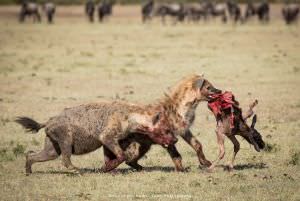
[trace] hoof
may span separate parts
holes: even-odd
[[[72,173],[77,174],[81,174],[80,170],[76,169],[73,169],[69,171]]]
[[[32,170],[31,169],[27,169],[26,167],[26,171],[25,175],[28,176],[31,174],[32,174]]]
[[[106,173],[110,171],[109,170],[107,166],[105,165],[104,165],[100,168],[100,172]]]
[[[70,167],[69,169],[68,167],[68,172],[72,174],[81,175],[82,173],[79,168],[75,167]]]
[[[176,172],[188,172],[183,168],[179,168],[181,169],[177,168],[176,169],[175,168]]]
[[[28,176],[33,173],[32,172],[31,164],[26,163],[25,170],[26,177],[27,176]]]
[[[186,173],[190,171],[192,169],[189,167],[185,167],[187,168],[184,168],[180,170],[175,170],[178,172]]]
[[[224,167],[224,171],[226,171],[230,172],[234,170],[233,166],[231,165],[226,166]]]
[[[206,160],[202,161],[201,160],[200,164],[206,167],[210,167],[212,164],[210,161]]]
[[[142,165],[141,167],[135,168],[135,170],[139,172],[143,170],[143,169]]]
[[[213,173],[215,168],[215,166],[214,165],[210,165],[212,166],[208,167],[206,171],[209,173]]]
[[[29,160],[29,155],[35,152],[31,151],[28,151],[26,154],[26,161],[25,168],[26,176],[29,176],[32,172],[32,167],[31,169],[32,164]]]

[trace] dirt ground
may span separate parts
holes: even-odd
[[[159,20],[145,25],[140,23],[139,7],[116,7],[114,16],[105,24],[89,24],[82,14],[83,7],[60,7],[54,25],[30,23],[19,24],[16,19],[18,7],[0,7],[0,187],[0,200],[246,200],[300,200],[300,89],[300,25],[286,26],[279,17],[280,5],[275,5],[270,24],[262,25],[255,20],[243,25],[223,24],[218,20],[206,23],[192,24],[162,25]],[[47,121],[49,117],[56,115],[64,108],[104,100],[124,99],[132,102],[149,103],[161,98],[166,90],[183,77],[195,73],[204,74],[216,87],[233,92],[244,109],[253,100],[258,98],[259,104],[255,110],[258,117],[257,127],[267,144],[267,148],[259,154],[240,137],[241,149],[237,156],[235,169],[231,172],[225,171],[223,167],[231,157],[233,149],[232,144],[226,140],[226,156],[212,174],[198,167],[198,162],[194,151],[180,138],[177,146],[183,158],[183,165],[189,169],[187,173],[178,173],[174,171],[172,162],[166,151],[161,146],[154,146],[141,163],[146,169],[141,172],[133,171],[123,163],[114,174],[105,174],[98,171],[103,163],[102,149],[86,155],[72,157],[73,163],[85,172],[80,176],[69,173],[61,164],[61,159],[33,165],[33,175],[25,176],[24,171],[25,158],[24,153],[30,150],[37,151],[42,149],[45,135],[43,129],[37,135],[25,134],[23,129],[13,121],[16,116],[29,116],[41,122]],[[202,103],[197,110],[197,117],[192,131],[203,144],[205,153],[208,159],[213,160],[217,159],[218,149],[214,132],[215,124],[214,116],[208,111],[206,104]]]

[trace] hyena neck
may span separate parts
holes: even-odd
[[[195,89],[195,82],[198,82],[196,81],[202,78],[202,77],[198,75],[194,75],[186,78],[177,83],[171,90],[169,94],[165,94],[165,98],[163,99],[161,103],[165,109],[166,111],[170,111],[169,117],[170,116],[175,119],[178,123],[181,122],[186,125],[185,128],[189,128],[192,125],[195,118],[195,111],[200,101],[198,97],[197,89]]]
[[[195,111],[199,103],[199,101],[195,99],[196,100],[190,101],[188,98],[184,97],[177,97],[177,98],[167,95],[161,103],[161,105],[167,114],[166,114],[172,122],[180,126],[185,126],[183,127],[188,128],[193,124],[195,117]]]
[[[186,100],[186,101],[183,100],[178,106],[177,110],[180,115],[188,125],[190,127],[193,123],[195,119],[195,111],[199,103],[199,101],[195,99],[196,100],[190,101]]]

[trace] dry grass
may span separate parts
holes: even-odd
[[[287,27],[277,19],[267,26],[263,26],[255,22],[241,26],[223,25],[217,22],[213,23],[195,25],[189,24],[165,27],[156,22],[148,25],[141,25],[137,18],[128,24],[126,19],[112,19],[108,24],[88,24],[81,18],[58,18],[57,24],[50,26],[43,24],[18,24],[14,19],[0,18],[0,196],[2,200],[174,200],[300,200],[299,144],[300,130],[300,56],[300,26]],[[268,150],[258,153],[241,139],[241,150],[237,157],[235,171],[228,173],[220,165],[213,174],[198,168],[198,162],[192,149],[181,140],[177,146],[183,157],[184,166],[191,168],[188,173],[177,173],[173,171],[173,165],[167,153],[160,146],[155,146],[140,163],[148,168],[142,172],[134,172],[125,165],[121,165],[117,174],[104,174],[96,172],[103,163],[102,149],[86,155],[72,157],[74,164],[84,169],[85,173],[81,176],[66,173],[59,160],[33,165],[33,175],[26,177],[24,173],[24,150],[41,150],[45,133],[41,130],[38,135],[26,135],[22,129],[12,121],[16,116],[23,115],[31,116],[40,121],[44,121],[60,112],[63,108],[101,100],[111,100],[117,97],[136,102],[150,102],[161,96],[165,90],[183,76],[193,73],[202,73],[219,88],[233,91],[244,108],[256,97],[260,102],[256,110],[259,119],[257,126],[268,145]],[[217,146],[214,132],[215,122],[213,116],[207,109],[205,104],[200,104],[196,121],[192,131],[203,144],[207,157],[212,160],[217,157]],[[221,164],[225,164],[231,156],[232,146],[227,140],[226,145],[227,154]]]

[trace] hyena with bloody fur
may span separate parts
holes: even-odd
[[[116,159],[106,163],[103,168],[104,172],[110,171],[126,160],[126,156],[120,146],[119,141],[125,138],[128,134],[133,132],[148,136],[152,140],[156,143],[166,146],[177,142],[177,140],[171,132],[165,118],[157,108],[146,106],[130,104],[125,102],[115,101],[117,102],[107,102],[88,104],[66,109],[59,115],[51,118],[45,123],[41,124],[27,117],[20,117],[15,121],[21,124],[27,131],[38,132],[41,128],[45,128],[46,135],[44,149],[37,153],[28,152],[26,158],[26,174],[32,173],[32,164],[56,159],[61,154],[62,160],[64,166],[72,171],[79,171],[71,162],[71,154],[79,155],[91,152],[97,149],[103,145],[115,155]]]
[[[213,95],[221,93],[221,90],[217,89],[207,80],[203,76],[197,75],[193,75],[185,78],[179,82],[176,86],[171,89],[170,93],[165,96],[157,105],[157,106],[168,119],[170,123],[172,131],[177,135],[179,135],[196,151],[200,164],[207,167],[211,165],[210,161],[206,159],[202,149],[202,144],[195,138],[190,130],[195,118],[195,111],[198,105],[202,101],[207,101],[211,100]],[[127,164],[132,167],[138,170],[142,170],[142,166],[138,164],[138,160],[148,152],[151,147],[155,143],[146,136],[139,135],[135,133],[131,133],[129,137],[120,141],[121,146],[128,157]],[[173,161],[177,171],[184,171],[180,154],[174,144],[166,148]],[[105,162],[116,159],[114,154],[104,147]]]
[[[159,102],[150,105],[142,106],[121,102],[88,104],[72,108],[66,109],[58,116],[50,118],[48,122],[44,124],[40,124],[29,118],[20,118],[16,121],[31,131],[37,131],[45,126],[46,137],[44,150],[38,153],[28,153],[26,163],[26,173],[32,173],[31,167],[33,163],[52,160],[62,155],[63,163],[67,168],[76,169],[72,164],[70,158],[72,154],[84,154],[95,150],[104,145],[105,161],[104,171],[109,171],[115,168],[120,164],[125,161],[136,169],[141,169],[137,162],[139,158],[139,146],[135,146],[131,143],[125,142],[132,139],[135,144],[139,141],[143,144],[155,143],[163,145],[166,147],[174,162],[177,170],[182,171],[181,157],[174,145],[177,140],[173,135],[174,133],[183,137],[185,141],[191,145],[196,151],[201,164],[207,166],[211,165],[210,161],[206,160],[202,150],[202,145],[192,134],[189,129],[193,122],[195,117],[195,110],[200,101],[208,101],[212,95],[221,92],[200,75],[194,75],[186,78],[179,82],[169,94]],[[136,139],[131,137],[136,135]]]

